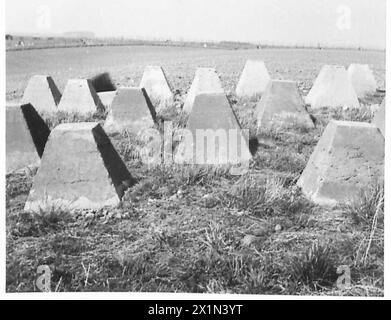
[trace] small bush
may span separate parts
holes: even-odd
[[[102,92],[113,91],[118,90],[113,82],[109,73],[105,72],[106,73],[102,73],[95,76],[91,79],[92,83],[93,86],[96,92]]]
[[[257,216],[264,217],[279,215],[293,217],[297,214],[309,214],[314,207],[313,203],[306,199],[301,193],[298,187],[294,186],[295,185],[286,187],[286,182],[282,179],[271,177],[264,179],[254,175],[249,174],[240,178],[228,191],[223,191],[220,197],[223,203],[227,206],[246,211]]]
[[[22,173],[18,173],[10,174],[6,176],[6,193],[7,199],[13,198],[19,195],[26,194],[28,194],[32,186],[34,176],[35,176],[37,169],[36,167],[35,169],[26,171]]]
[[[52,114],[48,114],[42,115],[46,123],[51,130],[57,126],[64,123],[70,123],[93,122],[101,122],[105,120],[107,116],[107,112],[104,110],[100,110],[95,113],[87,114],[89,115],[83,115],[75,112],[69,113],[63,112],[59,112]]]
[[[275,267],[271,261],[260,259],[252,254],[236,255],[226,253],[224,254],[203,254],[198,255],[191,265],[181,277],[181,281],[185,284],[188,292],[216,293],[255,294],[260,294],[275,293],[281,290],[277,287],[276,275],[280,272]]]
[[[125,131],[120,134],[116,136],[112,139],[114,146],[125,162],[130,161],[137,160],[141,161],[140,150],[146,144],[134,134],[127,131]]]
[[[290,264],[293,280],[297,282],[298,285],[304,285],[308,286],[313,290],[318,290],[323,288],[332,286],[336,282],[337,278],[336,268],[331,253],[331,247],[321,245],[316,241],[305,253],[299,256],[294,256]]]
[[[279,152],[260,153],[255,154],[253,165],[255,169],[259,169],[261,170],[267,168],[280,172],[288,172],[293,174],[300,175],[304,170],[307,164],[306,159],[302,154],[292,152],[289,154],[283,154]]]
[[[47,234],[51,232],[55,232],[61,230],[67,223],[73,220],[69,212],[63,210],[58,208],[53,207],[48,210],[42,210],[38,213],[28,212],[22,212],[17,215],[10,218],[9,224],[11,225],[11,235],[15,237],[39,237]]]
[[[158,101],[152,101],[153,106],[162,106],[158,109],[157,113],[157,117],[158,123],[162,123],[165,121],[175,121],[180,117],[180,113],[178,110],[177,106],[164,104]]]
[[[366,106],[362,106],[359,108],[353,108],[344,110],[342,107],[336,108],[322,108],[317,111],[317,118],[319,122],[325,125],[331,120],[355,121],[358,122],[371,122],[373,118],[374,114],[370,107]]]
[[[77,256],[84,252],[88,248],[84,239],[82,238],[74,237],[62,234],[57,234],[49,240],[48,245],[53,251],[56,255]]]
[[[382,219],[384,215],[384,188],[383,184],[379,183],[372,183],[369,187],[361,190],[359,196],[348,204],[344,208],[347,213],[352,217],[353,221],[357,224],[361,224],[370,227],[377,212]]]
[[[173,177],[177,185],[187,186],[196,185],[211,185],[217,182],[221,178],[230,178],[230,171],[228,166],[222,166],[218,167],[212,166],[196,166],[188,165],[186,166],[180,166],[176,167]]]
[[[236,106],[235,105],[234,111],[237,117],[239,123],[242,129],[246,129],[249,130],[249,139],[256,138],[258,133],[258,123],[257,118],[256,118],[254,109],[250,107],[246,108],[240,108]]]

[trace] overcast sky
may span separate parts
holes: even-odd
[[[69,31],[92,31],[98,36],[115,36],[196,40],[225,40],[259,42],[279,44],[305,44],[342,45],[385,48],[386,26],[386,0],[6,0],[6,30],[10,33],[61,33]]]

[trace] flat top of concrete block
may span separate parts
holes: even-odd
[[[343,66],[339,65],[325,65],[321,68],[325,68],[338,69],[342,69],[346,70],[347,69]]]
[[[93,82],[89,79],[77,78],[79,79],[70,79],[69,78],[68,83],[80,83],[89,82]]]
[[[117,91],[117,92],[120,91],[141,91],[142,89],[142,87],[128,87],[122,86],[118,88]]]
[[[260,63],[264,64],[264,61],[259,59],[249,59],[245,62],[251,62]]]
[[[368,64],[361,64],[357,63],[353,63],[351,64],[350,64],[349,68],[355,67],[368,69],[370,68]]]
[[[115,94],[117,91],[118,90],[113,90],[115,91],[108,91],[98,92],[96,93],[100,96],[107,96]]]
[[[218,73],[217,72],[215,68],[203,67],[198,67],[196,71],[197,72],[214,72]]]
[[[187,128],[191,130],[202,129],[240,129],[239,123],[227,97],[224,93],[204,93],[198,95],[195,99],[194,106],[188,121]]]
[[[46,81],[47,79],[51,79],[51,76],[49,75],[35,75],[31,76],[31,77],[29,81],[36,80],[41,79],[39,80],[44,80]]]
[[[373,127],[373,125],[369,123],[364,122],[346,121],[337,120],[333,120],[329,122],[332,123],[338,126],[346,126],[353,127],[351,126],[360,127]]]
[[[146,65],[145,70],[155,70],[159,71],[164,69],[160,66],[154,65],[148,65],[150,66],[147,66]]]
[[[89,122],[85,122],[83,123],[66,123],[58,125],[54,130],[59,131],[70,131],[87,130],[91,130],[100,125],[100,124],[96,122],[96,123]]]
[[[40,77],[45,78],[51,78],[51,76],[47,74],[40,74],[38,75],[34,75],[30,78],[42,78]]]
[[[272,80],[272,83],[277,83],[288,84],[297,85],[297,82],[296,81],[288,80]]]
[[[130,105],[134,106],[143,105],[148,106],[148,108],[152,108],[152,106],[148,105],[147,97],[149,98],[148,94],[147,94],[145,89],[140,87],[121,87],[118,88],[113,100],[112,104],[112,108],[118,105],[122,106],[125,105]],[[137,111],[143,113],[147,108],[144,110],[136,108],[133,112]]]
[[[247,61],[246,59],[246,64],[263,64],[263,65],[265,64],[263,60],[253,59],[248,59]]]
[[[211,101],[213,100],[228,101],[227,96],[225,93],[214,92],[206,93],[204,92],[197,95],[196,99],[197,103],[199,101]]]
[[[245,65],[245,69],[246,69],[250,67],[261,67],[263,70],[263,67],[266,71],[266,65],[264,61],[262,60],[258,60],[250,59],[246,61]]]
[[[95,93],[95,90],[90,79],[69,79],[66,85],[66,87],[71,87],[79,85],[79,86],[83,86],[87,84],[87,86],[93,90]]]

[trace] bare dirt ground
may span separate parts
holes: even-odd
[[[132,145],[134,138],[124,134],[111,139],[138,183],[126,195],[118,209],[75,214],[54,209],[34,215],[22,210],[36,170],[7,176],[6,210],[7,214],[7,292],[37,291],[35,284],[37,266],[48,265],[52,271],[52,290],[61,292],[88,291],[183,292],[248,294],[335,295],[383,295],[383,188],[376,182],[364,190],[362,196],[350,205],[330,208],[316,206],[302,195],[296,183],[330,118],[370,122],[373,116],[372,104],[379,104],[384,97],[379,93],[361,101],[362,109],[358,111],[324,111],[317,115],[317,129],[303,131],[299,128],[288,132],[267,132],[268,139],[255,148],[250,172],[242,177],[231,176],[224,169],[177,167],[160,167],[149,169],[142,165]],[[238,100],[233,93],[246,59],[263,59],[274,79],[297,80],[304,95],[308,91],[323,64],[338,64],[346,66],[353,62],[371,64],[380,88],[384,89],[385,75],[385,52],[366,51],[276,49],[254,50],[226,50],[159,47],[97,47],[7,52],[7,100],[19,99],[30,76],[34,74],[51,74],[62,91],[68,78],[89,77],[108,71],[118,86],[138,85],[145,65],[162,65],[176,93],[176,107],[182,104],[197,67],[216,67],[243,128],[249,129],[255,142],[253,112],[257,100]],[[351,273],[351,286],[346,288],[337,287],[338,267],[348,265]],[[168,114],[160,114],[160,118],[181,119],[177,109],[173,107]],[[45,118],[51,127],[67,119]],[[98,115],[94,119],[101,122],[106,115]]]

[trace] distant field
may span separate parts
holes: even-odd
[[[302,89],[309,88],[324,64],[339,64],[347,67],[351,62],[371,64],[375,74],[380,88],[384,88],[385,76],[385,52],[378,51],[289,49],[232,50],[145,46],[127,47],[87,47],[17,51],[10,51],[6,53],[6,81],[7,99],[13,99],[21,97],[28,80],[33,74],[51,74],[61,91],[69,78],[86,77],[91,77],[100,72],[108,71],[116,83],[123,86],[138,85],[142,75],[143,70],[146,65],[162,65],[174,89],[179,91],[184,95],[190,86],[196,68],[201,66],[216,67],[221,77],[225,88],[228,92],[233,91],[247,59],[260,59],[264,60],[273,78],[278,79],[295,80],[299,82]]]

